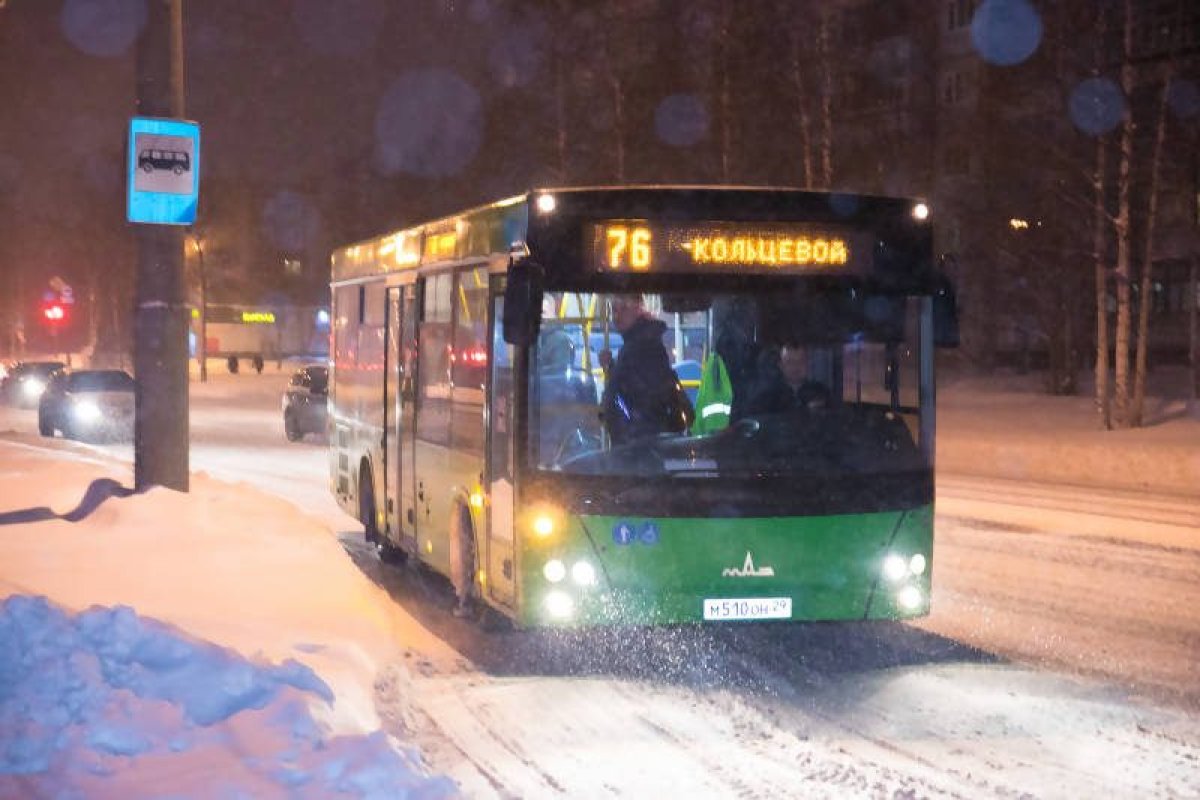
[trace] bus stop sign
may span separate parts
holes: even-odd
[[[127,217],[130,222],[158,224],[189,225],[195,222],[198,197],[200,156],[198,123],[171,119],[135,117],[130,121],[128,153]]]

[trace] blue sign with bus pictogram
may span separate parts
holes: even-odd
[[[128,145],[127,219],[131,222],[155,224],[188,225],[195,222],[198,199],[200,155],[198,123],[183,120],[135,117],[130,122]]]

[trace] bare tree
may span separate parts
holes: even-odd
[[[1114,223],[1117,240],[1116,268],[1114,272],[1117,307],[1117,314],[1114,344],[1113,410],[1117,427],[1128,428],[1131,422],[1128,374],[1131,325],[1131,170],[1134,154],[1134,112],[1131,100],[1134,86],[1133,43],[1133,0],[1124,0],[1123,56],[1120,74],[1121,87],[1127,101],[1121,128],[1118,170],[1118,213]]]
[[[1144,253],[1141,266],[1141,274],[1133,395],[1129,426],[1142,426],[1147,364],[1147,354],[1152,286],[1152,271],[1155,229],[1158,206],[1158,192],[1163,145],[1165,137],[1168,93],[1173,71],[1173,61],[1167,61],[1162,70],[1162,81],[1155,124],[1154,143],[1149,167],[1150,171],[1144,241]]]

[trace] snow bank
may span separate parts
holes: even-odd
[[[43,450],[0,439],[0,599],[0,702],[0,797],[284,796],[425,797],[453,794],[449,780],[424,777],[415,756],[397,751],[379,731],[371,690],[380,665],[395,656],[395,623],[391,601],[352,564],[334,536],[286,502],[195,474],[190,495],[157,489],[142,495],[120,498],[121,465],[97,463],[68,449]]]
[[[1146,402],[1147,428],[1107,431],[1099,430],[1091,397],[1055,397],[1031,390],[1019,391],[1017,385],[998,378],[949,381],[938,394],[937,468],[945,472],[1078,485],[1153,491],[1163,493],[1200,496],[1200,420],[1190,415],[1186,400],[1149,397]]]

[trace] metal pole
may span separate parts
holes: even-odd
[[[136,292],[134,366],[137,379],[135,430],[135,487],[139,492],[156,485],[186,492],[189,487],[187,338],[189,312],[186,303],[182,231],[174,226],[145,224],[137,226],[138,264]],[[184,114],[182,60],[182,0],[148,0],[148,20],[137,47],[137,111],[140,116],[182,118]]]
[[[199,340],[197,344],[197,351],[199,363],[199,378],[202,383],[207,382],[207,348],[206,344],[207,306],[207,285],[206,266],[202,239],[195,235],[194,240],[198,260],[199,274],[200,303],[199,314]]]

